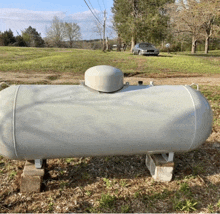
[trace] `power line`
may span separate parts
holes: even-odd
[[[90,1],[91,0],[88,0],[88,1],[92,8],[97,18],[99,18],[99,17],[92,5]]]
[[[101,26],[101,23],[94,13],[93,12],[86,1],[87,0],[84,0],[84,1],[88,7],[90,11],[91,11],[93,15],[99,23]]]

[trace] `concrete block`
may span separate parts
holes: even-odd
[[[28,176],[23,174],[21,175],[21,179],[20,192],[23,193],[30,193],[35,192],[39,193],[41,190],[42,177],[40,176]]]
[[[30,161],[26,161],[25,166],[23,171],[24,175],[29,176],[39,176],[43,177],[45,172],[44,168],[40,169],[36,169],[34,159],[32,162],[32,160]]]
[[[24,193],[39,192],[41,191],[41,185],[45,171],[45,169],[36,169],[34,160],[32,161],[26,161],[25,166],[23,172],[21,176],[20,191],[20,192]]]
[[[153,178],[157,181],[165,182],[173,180],[172,179],[174,166],[174,162],[168,162],[164,159],[162,155],[160,154],[151,155],[147,154],[146,157],[146,165],[150,172]]]

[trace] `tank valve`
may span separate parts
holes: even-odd
[[[198,86],[197,87],[197,91],[199,91],[199,85],[195,83],[193,83],[189,86],[192,87],[194,85]]]
[[[143,85],[143,81],[138,81],[138,85]]]

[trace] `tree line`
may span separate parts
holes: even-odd
[[[57,17],[55,15],[50,26],[47,30],[46,32],[46,36],[43,40],[40,33],[34,28],[30,26],[23,31],[21,31],[21,35],[14,36],[13,31],[10,29],[3,32],[0,32],[0,46],[7,46],[40,47],[71,47],[73,46],[73,42],[79,40],[81,37],[80,28],[76,23],[70,22],[64,22]]]
[[[36,47],[43,47],[45,43],[41,36],[36,30],[36,29],[29,26],[28,28],[23,31],[22,30],[22,35],[14,36],[14,35],[11,29],[4,31],[6,32],[0,33],[0,45],[3,46],[11,46]]]
[[[114,28],[123,42],[131,44],[131,50],[137,42],[145,42],[143,41],[159,44],[163,47],[165,43],[170,43],[174,46],[180,46],[181,51],[184,44],[189,42],[191,37],[191,53],[196,53],[197,43],[205,41],[205,53],[208,53],[210,38],[220,38],[220,0],[143,0],[114,0],[113,6],[112,8],[114,24]]]

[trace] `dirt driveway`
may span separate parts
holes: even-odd
[[[0,72],[0,82],[6,82],[10,84],[78,84],[80,80],[84,79],[84,75],[79,75],[68,73],[33,73],[27,72],[29,73],[17,72]],[[125,77],[125,82],[129,82],[131,84],[137,84],[137,82],[141,80],[146,85],[150,83],[150,81],[154,81],[155,85],[164,85],[168,84],[173,85],[191,85],[192,83],[196,83],[200,85],[220,85],[220,74],[210,75],[197,76],[193,76],[179,75],[178,77],[166,76],[162,78],[160,76],[162,75],[152,75],[151,73],[150,78],[146,75],[143,78],[143,75],[137,75],[129,77]]]

